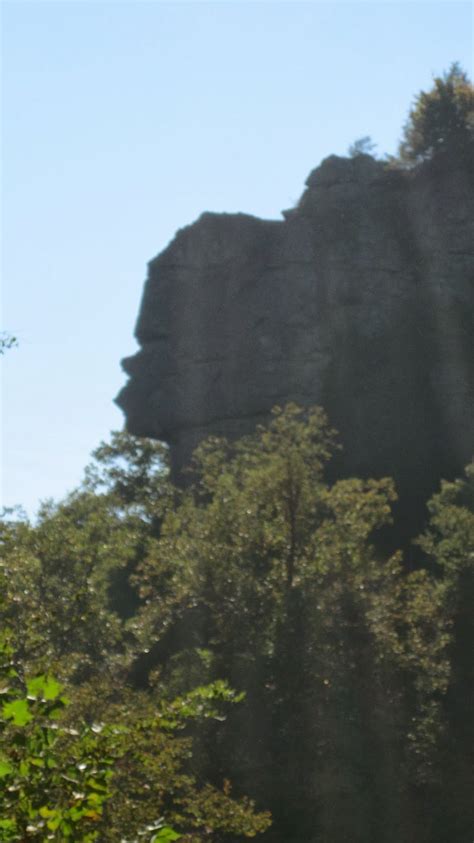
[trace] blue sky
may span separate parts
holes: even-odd
[[[148,260],[162,250],[177,229],[193,221],[203,211],[242,211],[273,219],[297,201],[309,171],[330,153],[343,154],[355,139],[370,134],[381,153],[394,152],[413,96],[455,59],[473,76],[473,6],[466,2],[271,2],[179,2],[50,2],[2,2],[2,323],[21,343],[2,360],[2,480],[4,505],[22,504],[33,515],[40,499],[62,496],[78,484],[91,450],[124,420],[112,400],[125,381],[119,359],[135,350],[133,332]]]

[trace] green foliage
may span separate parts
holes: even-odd
[[[82,488],[59,504],[48,503],[42,506],[35,526],[25,518],[0,522],[4,602],[3,621],[10,627],[9,637],[14,644],[17,679],[3,710],[2,774],[13,777],[10,753],[12,730],[20,730],[27,755],[42,735],[53,758],[50,774],[33,776],[31,765],[22,767],[30,814],[17,818],[9,802],[4,809],[6,818],[18,828],[36,823],[41,830],[61,820],[51,839],[67,839],[69,826],[74,827],[74,839],[80,840],[78,820],[101,840],[137,839],[179,839],[196,841],[223,833],[252,836],[269,825],[268,814],[256,813],[250,800],[230,798],[223,790],[200,785],[190,769],[192,746],[191,738],[177,735],[194,719],[223,721],[225,707],[242,699],[223,682],[198,687],[174,700],[132,690],[127,685],[128,670],[135,653],[134,640],[115,608],[114,579],[120,571],[129,575],[144,553],[175,493],[166,480],[162,448],[150,442],[139,442],[124,434],[115,434],[110,446],[100,446]],[[57,717],[64,702],[47,712],[48,696],[59,692],[59,683],[48,675],[53,671],[67,687],[68,705],[60,720],[47,721],[47,715]],[[89,794],[87,783],[92,781],[87,759],[93,753],[96,785],[102,769],[111,774],[99,799]],[[71,790],[96,804],[94,817],[78,815],[84,803]],[[88,778],[83,780],[70,767],[87,761]],[[36,816],[40,808],[57,813]],[[41,701],[30,699],[40,689]]]
[[[8,631],[3,631],[0,640],[0,777],[3,783],[0,792],[1,839],[6,841],[39,840],[73,840],[88,843],[98,838],[97,825],[102,816],[104,804],[111,795],[109,785],[112,772],[113,756],[107,755],[103,736],[97,734],[97,729],[83,724],[80,731],[62,726],[61,717],[68,700],[63,695],[61,685],[51,676],[41,675],[26,679],[16,658]]]
[[[6,332],[0,332],[0,357],[8,350],[18,345],[17,338]]]
[[[356,157],[360,155],[369,155],[373,156],[377,145],[373,142],[370,136],[364,136],[354,141],[354,143],[350,145],[348,149],[348,153],[350,157]]]
[[[59,504],[47,502],[42,505],[34,526],[25,518],[0,520],[0,565],[4,572],[8,599],[8,621],[14,629],[17,651],[24,662],[31,661],[37,669],[53,669],[63,679],[86,680],[99,666],[102,672],[105,663],[113,671],[120,665],[127,669],[126,644],[131,643],[124,630],[123,621],[138,605],[138,597],[128,579],[145,554],[147,544],[159,528],[164,511],[171,505],[175,494],[167,479],[164,447],[148,440],[137,440],[125,433],[115,433],[109,446],[102,444],[95,453],[93,463],[87,468],[84,485]]]
[[[455,588],[461,575],[474,567],[474,462],[466,467],[465,478],[452,482],[443,482],[439,493],[428,504],[431,516],[429,527],[419,541],[419,545],[435,561],[450,588]]]
[[[86,486],[95,492],[105,492],[116,501],[117,507],[123,511],[137,511],[147,520],[152,516],[158,516],[161,510],[169,501],[172,491],[167,479],[168,453],[164,445],[153,440],[134,437],[124,431],[112,433],[110,443],[102,443],[93,453],[93,462],[86,469]]]
[[[270,806],[281,834],[306,841],[318,829],[324,840],[363,839],[370,824],[382,835],[390,809],[394,835],[401,837],[408,790],[434,780],[442,715],[440,701],[448,686],[448,621],[444,616],[443,586],[427,573],[405,574],[398,554],[385,560],[370,543],[375,532],[389,522],[395,494],[391,480],[344,480],[328,487],[322,471],[336,444],[322,410],[303,411],[292,405],[274,411],[272,424],[234,445],[214,439],[197,449],[194,465],[194,484],[164,520],[161,537],[152,543],[137,575],[144,603],[132,625],[146,648],[164,646],[166,657],[160,664],[158,682],[175,690],[196,670],[198,652],[207,654],[200,668],[205,676],[226,675],[233,686],[245,689],[249,701],[212,755],[207,742],[205,751],[217,767],[227,756],[243,782],[251,781],[262,801]],[[173,651],[173,631],[186,627],[186,638],[179,634],[180,650]]]
[[[61,685],[50,676],[23,677],[7,631],[0,642],[0,676],[2,707],[0,711],[0,808],[2,840],[36,840],[115,841],[128,834],[143,836],[156,841],[186,840],[198,841],[215,829],[251,837],[269,825],[268,814],[255,814],[250,800],[231,800],[228,786],[222,792],[207,785],[200,791],[193,777],[183,770],[190,753],[190,739],[176,738],[175,733],[185,727],[191,719],[220,717],[222,704],[236,702],[240,698],[222,682],[195,689],[192,693],[170,702],[156,701],[128,694],[127,702],[111,702],[109,689],[102,687],[109,697],[106,715],[110,721],[86,723],[84,716],[88,711],[101,715],[94,689],[92,695],[84,685],[79,693],[70,688],[72,701],[63,696]],[[163,818],[155,819],[166,811],[168,822],[176,822],[190,833],[178,834]],[[72,709],[69,714],[62,711],[67,705]],[[151,838],[147,832],[158,831]]]
[[[399,148],[400,161],[410,164],[419,162],[440,152],[450,150],[454,154],[459,154],[471,146],[474,139],[474,89],[467,75],[460,67],[458,63],[453,63],[448,71],[441,76],[435,78],[433,88],[428,92],[421,92],[416,98],[404,129],[403,139]]]
[[[194,609],[211,610],[214,624],[245,651],[255,638],[267,639],[271,628],[278,624],[286,592],[301,573],[297,568],[298,558],[315,521],[322,517],[323,503],[320,497],[323,465],[334,447],[334,432],[329,430],[323,412],[314,409],[303,424],[297,407],[289,407],[286,412],[276,411],[270,430],[261,428],[256,435],[237,444],[233,455],[227,443],[211,439],[197,450],[194,463],[195,483],[180,505],[167,514],[159,541],[149,544],[149,555],[137,571],[144,606],[134,622],[134,629],[150,643],[187,611]],[[245,621],[248,616],[253,625],[252,631]]]
[[[410,838],[425,843],[470,839],[473,778],[467,747],[474,745],[468,701],[474,693],[472,600],[474,596],[474,469],[469,466],[465,479],[445,484],[429,504],[430,521],[420,541],[419,567],[406,571],[401,554],[386,555],[377,542],[378,531],[390,522],[395,490],[390,479],[325,481],[325,466],[338,445],[322,410],[275,409],[270,425],[234,444],[215,438],[197,448],[187,489],[178,493],[168,482],[165,452],[155,443],[117,433],[97,450],[82,487],[59,504],[45,503],[34,525],[25,518],[0,521],[3,617],[0,737],[0,840],[182,841],[189,843],[243,839],[265,832],[268,840],[397,843]],[[272,808],[273,828],[268,813],[256,810],[255,804]]]
[[[17,649],[21,659],[35,664],[36,668],[48,669],[52,666],[61,677],[85,677],[104,656],[120,652],[120,621],[107,605],[107,593],[111,571],[127,564],[133,539],[126,537],[124,527],[110,512],[106,500],[84,492],[79,492],[61,505],[45,504],[39,514],[37,524],[33,527],[26,520],[0,523],[0,541],[8,602],[7,617],[15,632]]]
[[[107,815],[101,828],[101,840],[134,839],[138,830],[158,831],[163,835],[168,827],[179,830],[184,840],[195,841],[211,838],[221,830],[248,837],[266,829],[269,824],[268,814],[254,812],[252,801],[230,799],[224,790],[206,785],[201,787],[190,769],[192,754],[192,740],[185,732],[192,721],[223,720],[225,707],[238,702],[239,698],[224,682],[216,682],[196,689],[173,700],[166,700],[161,696],[122,688],[119,693],[105,684],[82,687],[75,696],[74,705],[86,720],[93,713],[105,721],[121,724],[115,739],[116,761],[111,785],[112,795],[107,807]],[[99,693],[101,702],[96,704]]]
[[[419,543],[435,567],[442,594],[441,615],[449,627],[449,670],[444,689],[442,712],[444,729],[439,770],[439,789],[435,813],[437,836],[433,838],[441,842],[447,839],[468,840],[474,826],[474,809],[472,801],[474,786],[474,719],[472,715],[472,701],[474,697],[474,616],[473,612],[474,598],[474,462],[466,468],[465,477],[454,482],[443,482],[440,491],[429,503],[430,523]]]
[[[163,827],[157,834],[152,837],[151,843],[171,843],[171,841],[177,840],[181,838],[182,836],[169,827]]]

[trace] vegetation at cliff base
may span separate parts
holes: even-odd
[[[390,520],[396,492],[390,479],[326,481],[324,468],[339,445],[322,409],[276,408],[269,426],[236,443],[214,438],[198,447],[185,490],[170,485],[164,446],[119,432],[98,448],[81,487],[61,502],[44,504],[34,525],[23,517],[1,521],[2,609],[0,735],[0,840],[140,841],[236,841],[262,834],[268,841],[378,843],[468,841],[472,838],[472,719],[469,708],[474,682],[472,666],[474,573],[474,470],[470,466],[464,479],[444,484],[429,504],[430,518],[418,543],[418,562],[408,570],[399,551],[387,555],[376,536]]]

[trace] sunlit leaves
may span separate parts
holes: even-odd
[[[401,808],[406,795],[438,786],[442,758],[455,770],[469,736],[464,702],[473,681],[469,652],[473,637],[470,597],[474,590],[474,471],[470,467],[464,480],[444,484],[429,505],[430,517],[414,570],[406,571],[401,553],[385,554],[377,540],[379,529],[390,523],[396,493],[390,479],[325,481],[324,469],[337,443],[321,409],[302,410],[292,405],[274,412],[270,426],[235,444],[213,439],[197,449],[190,485],[179,494],[168,485],[160,449],[122,433],[98,450],[84,486],[60,504],[45,504],[35,525],[23,519],[1,522],[4,617],[11,628],[0,631],[0,772],[0,839],[107,841],[200,841],[251,838],[268,828],[270,816],[245,798],[235,798],[221,770],[237,779],[235,792],[257,794],[260,804],[275,811],[277,828],[290,839],[362,840],[377,811],[391,813],[394,839],[407,839]]]
[[[20,699],[19,700],[15,700],[3,704],[2,713],[5,720],[11,720],[14,726],[23,726],[33,719],[32,715],[29,710],[28,701],[26,700]]]
[[[175,831],[169,827],[165,827],[157,831],[159,832],[152,837],[151,843],[172,843],[172,841],[179,840],[182,836]]]
[[[427,92],[422,91],[416,98],[404,130],[404,136],[399,150],[401,161],[412,164],[430,157],[443,150],[450,151],[455,156],[463,153],[474,140],[474,89],[467,75],[455,62],[441,77],[435,77],[432,89]]]
[[[225,724],[229,750],[255,769],[261,787],[266,776],[276,812],[286,793],[286,776],[279,781],[275,770],[301,767],[310,780],[321,782],[313,801],[341,807],[329,812],[333,821],[351,805],[354,813],[363,800],[370,815],[370,800],[382,781],[399,780],[403,787],[426,785],[436,779],[437,753],[443,730],[442,700],[449,683],[450,616],[444,584],[427,571],[405,572],[400,554],[384,555],[373,542],[379,529],[390,523],[396,494],[392,480],[344,479],[331,486],[324,482],[324,467],[335,446],[335,438],[321,410],[303,411],[291,405],[275,412],[271,425],[236,444],[214,439],[200,446],[194,458],[194,483],[164,519],[160,538],[148,545],[148,553],[136,576],[145,603],[132,623],[145,648],[174,639],[181,642],[181,650],[170,648],[159,666],[159,685],[178,688],[195,669],[207,675],[227,675],[232,683],[248,690],[246,707],[239,718],[241,733],[232,736],[232,718]],[[448,508],[448,490],[445,486],[441,516],[433,503],[433,531],[423,541],[452,568],[465,552],[468,524],[466,512]],[[273,723],[267,745],[261,735],[257,751],[246,737],[261,706]],[[378,761],[368,766],[369,794],[360,790],[359,760],[369,744]],[[345,804],[332,780],[334,765],[343,783]],[[326,836],[332,840],[336,826],[327,825]],[[198,651],[208,654],[199,669]],[[392,799],[388,789],[382,799]]]
[[[2,828],[7,840],[23,840],[25,834],[32,840],[57,839],[96,840],[94,827],[101,818],[104,802],[111,797],[108,784],[111,774],[111,760],[104,752],[105,745],[101,745],[84,723],[80,732],[65,728],[60,721],[65,702],[60,685],[53,677],[42,675],[27,679],[25,684],[19,678],[9,686],[0,714],[0,776],[3,780],[3,787],[0,791],[0,812],[4,819]]]
[[[27,694],[29,699],[37,699],[47,701],[56,700],[60,694],[61,690],[61,685],[52,676],[38,676],[27,680],[26,685]]]
[[[9,761],[4,758],[0,757],[0,780],[6,776],[10,775],[13,771],[13,766]]]
[[[168,818],[193,831],[192,840],[199,840],[199,828],[224,829],[251,837],[269,826],[268,815],[255,813],[249,800],[232,800],[227,793],[208,787],[201,792],[194,779],[183,769],[190,755],[190,739],[175,736],[191,719],[221,719],[223,705],[240,701],[242,697],[221,681],[197,689],[172,701],[146,699],[143,695],[129,693],[120,704],[116,702],[104,707],[112,721],[87,724],[81,715],[85,705],[100,713],[96,699],[80,693],[77,706],[73,687],[71,713],[67,712],[68,702],[59,683],[48,674],[20,679],[22,667],[11,676],[12,647],[4,645],[2,679],[13,680],[3,686],[4,701],[0,713],[0,814],[3,818],[1,840],[22,841],[25,834],[32,840],[115,841],[127,833],[144,840],[171,841],[182,838],[170,822],[161,822],[154,828],[150,824],[158,809],[167,810]]]

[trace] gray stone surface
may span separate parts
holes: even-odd
[[[283,221],[265,221],[243,214],[204,214],[192,225],[180,230],[168,248],[151,261],[136,331],[141,351],[122,363],[130,379],[118,398],[130,431],[170,442],[175,476],[182,470],[199,440],[211,434],[239,436],[267,417],[272,406],[292,400],[305,405],[322,403],[340,434],[345,450],[335,463],[334,474],[393,475],[397,480],[407,512],[436,487],[440,477],[458,475],[473,454],[474,384],[473,324],[474,305],[474,163],[471,157],[459,162],[443,159],[410,171],[390,170],[366,154],[350,159],[331,156],[310,174],[298,207],[284,213]]]

